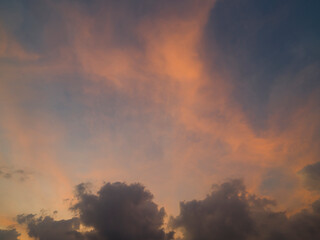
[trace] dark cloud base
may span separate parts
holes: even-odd
[[[285,212],[276,212],[271,209],[275,202],[272,200],[255,196],[247,193],[242,182],[238,180],[233,180],[216,187],[204,200],[196,200],[180,203],[180,215],[175,218],[171,218],[171,225],[175,228],[182,228],[185,234],[184,240],[205,240],[209,239],[222,240],[280,240],[289,240],[308,239],[313,240],[320,239],[320,200],[313,203],[311,211],[304,210],[288,218]]]
[[[211,193],[203,200],[194,200],[180,203],[180,214],[176,217],[171,217],[168,226],[172,231],[165,231],[164,225],[165,210],[153,202],[153,195],[140,184],[107,183],[95,194],[90,192],[86,184],[81,184],[76,187],[76,203],[69,209],[79,216],[66,220],[56,220],[50,216],[38,216],[31,214],[17,215],[17,223],[26,226],[29,236],[41,240],[167,240],[174,239],[174,232],[178,230],[182,231],[184,240],[292,240],[304,239],[313,240],[320,239],[320,200],[313,203],[311,210],[303,210],[292,216],[288,217],[285,212],[272,211],[275,201],[248,193],[241,180],[232,180],[219,185],[214,185]],[[13,228],[12,230],[0,230],[0,240],[17,240],[20,234]],[[86,226],[87,231],[80,231],[80,225]]]
[[[0,228],[0,240],[14,240],[19,239],[17,238],[21,235],[15,230],[17,229],[5,230],[1,230]]]
[[[38,217],[32,214],[27,215],[23,214],[17,216],[17,223],[26,225],[29,236],[41,240],[102,240],[106,239],[115,240],[166,240],[173,239],[173,232],[166,233],[163,228],[165,213],[164,208],[158,209],[158,207],[153,201],[153,195],[140,184],[133,184],[129,185],[117,182],[118,183],[107,183],[95,194],[90,193],[87,184],[79,184],[76,188],[76,194],[77,202],[69,209],[79,216],[68,220],[61,220],[57,221],[49,216],[44,216]],[[84,232],[79,232],[80,224],[93,230]]]

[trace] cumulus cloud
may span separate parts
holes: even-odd
[[[26,215],[17,215],[17,222],[20,224],[26,224],[29,236],[41,240],[77,240],[81,239],[92,240],[106,239],[111,240],[168,240],[173,238],[173,232],[167,233],[164,231],[163,226],[165,213],[164,208],[158,209],[158,207],[153,201],[153,195],[140,184],[133,184],[129,185],[117,182],[118,183],[108,183],[103,186],[96,195],[89,192],[86,184],[79,184],[76,188],[77,203],[71,207],[72,211],[79,213],[79,218],[74,218],[67,220],[55,220],[49,216],[42,216],[38,217],[32,214]],[[79,231],[81,224],[93,230],[87,232]]]
[[[194,200],[189,202],[180,202],[180,215],[172,220],[172,224],[174,228],[183,227],[186,232],[185,239],[245,239],[248,234],[252,232],[254,223],[253,222],[249,215],[249,208],[246,199],[246,194],[244,186],[242,185],[240,181],[233,181],[233,182],[222,184],[218,189],[207,196],[207,198],[201,201]]]
[[[96,234],[102,239],[123,239],[138,240],[142,239],[159,240],[168,238],[172,238],[172,233],[166,234],[162,226],[165,214],[164,208],[158,209],[158,207],[152,200],[154,196],[140,184],[133,184],[129,185],[118,182],[113,184],[109,183],[105,184],[96,195],[85,192],[85,188],[82,184],[77,186],[77,194],[79,202],[73,206],[73,210],[79,212],[81,222],[88,227],[92,227],[96,230]]]
[[[274,211],[275,201],[267,198],[249,194],[241,180],[232,180],[219,185],[214,185],[212,192],[202,200],[194,200],[180,203],[180,214],[176,217],[171,217],[168,226],[174,230],[182,230],[184,240],[288,240],[295,240],[304,239],[313,240],[320,239],[320,200],[314,202],[309,209],[305,209],[289,217],[286,212]],[[163,208],[159,208],[153,201],[153,195],[138,183],[128,185],[124,183],[118,182],[114,183],[107,183],[95,194],[89,191],[87,184],[81,184],[76,187],[76,202],[70,209],[79,216],[66,220],[56,220],[49,216],[37,216],[32,214],[26,215],[17,215],[17,223],[26,225],[29,236],[39,240],[167,240],[174,239],[174,232],[165,232],[164,227],[164,220],[165,212]],[[3,238],[6,240],[18,238]],[[12,230],[11,234],[17,233]]]
[[[18,237],[21,235],[15,230],[17,229],[6,230],[0,229],[0,239],[3,240],[18,240]]]
[[[170,223],[173,228],[180,228],[184,233],[184,240],[204,240],[208,239],[223,240],[251,240],[288,239],[292,240],[305,239],[320,239],[320,201],[316,201],[312,206],[311,210],[304,210],[288,218],[286,213],[273,211],[272,208],[275,202],[266,198],[259,197],[247,193],[245,187],[241,181],[237,180],[224,183],[219,186],[215,186],[214,190],[203,200],[196,200],[180,203],[180,215],[175,218],[172,218]]]
[[[311,190],[320,191],[320,162],[316,162],[316,163],[305,166],[299,173],[303,178],[304,183],[307,189]]]

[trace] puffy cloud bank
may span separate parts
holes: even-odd
[[[279,212],[272,209],[275,204],[273,200],[248,193],[241,180],[232,180],[219,185],[214,185],[211,193],[201,200],[184,201],[180,203],[180,214],[175,217],[170,217],[168,228],[173,231],[165,230],[164,222],[165,212],[164,208],[158,208],[157,204],[153,202],[153,195],[142,185],[138,183],[129,185],[124,183],[107,183],[95,194],[90,192],[86,184],[81,184],[76,187],[76,201],[70,209],[79,216],[66,220],[56,220],[50,216],[38,216],[31,214],[17,215],[17,222],[26,226],[29,237],[41,240],[128,240],[165,240],[174,239],[174,230],[183,232],[183,240],[265,240],[288,239],[292,240],[305,239],[320,239],[320,200],[313,202],[311,209],[305,209],[291,216],[287,216],[286,212]],[[1,239],[5,240],[18,239],[19,234],[14,230],[0,230]]]
[[[85,192],[84,184],[77,187],[77,191],[79,202],[74,205],[72,209],[79,212],[81,222],[86,226],[93,227],[95,230],[95,234],[98,239],[127,239],[136,240],[143,239],[162,240],[167,238],[163,228],[162,229],[165,213],[164,208],[158,209],[158,206],[152,201],[153,195],[149,192],[140,184],[135,184],[127,185],[119,182],[114,184],[109,183],[105,184],[96,195]],[[171,238],[172,233],[168,233],[168,238]]]
[[[272,207],[276,203],[269,199],[255,196],[247,193],[242,182],[238,180],[235,180],[218,185],[204,200],[195,200],[187,202],[181,202],[180,207],[180,215],[175,218],[172,218],[171,223],[174,228],[182,228],[184,233],[184,240],[205,240],[209,239],[220,240],[265,240],[288,239],[292,240],[305,239],[320,239],[320,200],[314,202],[310,211],[304,210],[290,217],[287,216],[285,212],[278,212],[272,211]]]
[[[71,210],[78,213],[79,217],[66,220],[55,221],[51,216],[45,216],[37,217],[33,214],[16,216],[19,224],[26,224],[29,236],[41,240],[50,240],[58,239],[60,240],[93,239],[134,240],[138,240],[142,239],[149,240],[164,240],[173,238],[173,232],[166,233],[163,228],[164,219],[165,213],[164,208],[158,209],[158,207],[153,201],[153,195],[140,184],[133,184],[129,185],[117,182],[118,183],[106,183],[95,195],[89,192],[86,184],[81,184],[76,187],[76,191],[77,203],[72,206]],[[86,227],[93,230],[88,231],[79,231],[80,223]]]
[[[18,215],[17,218],[18,223],[27,225],[28,233],[29,236],[38,239],[54,240],[58,239],[63,240],[72,240],[83,239],[82,234],[77,231],[80,225],[80,222],[78,218],[73,218],[68,220],[64,220],[56,221],[51,216],[38,217],[38,218],[34,215],[30,214],[28,215]]]

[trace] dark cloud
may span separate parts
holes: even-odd
[[[74,218],[67,220],[63,220],[55,221],[52,217],[48,216],[41,217],[37,217],[34,215],[31,214],[27,215],[17,215],[17,222],[20,224],[26,224],[27,226],[29,236],[41,240],[79,240],[85,238],[76,230],[79,230],[80,222],[78,218]]]
[[[182,227],[186,230],[186,234],[185,238],[190,240],[195,239],[246,239],[246,236],[253,231],[253,222],[249,215],[249,207],[246,198],[246,193],[244,187],[240,181],[233,181],[233,182],[222,184],[220,188],[211,193],[207,198],[201,201],[194,200],[189,202],[180,202],[180,215],[171,221],[174,228]]]
[[[18,237],[21,235],[15,230],[17,229],[6,230],[0,229],[0,240],[18,240]]]
[[[311,190],[320,191],[320,162],[316,162],[316,163],[305,166],[299,173],[303,178],[304,183],[307,189]]]
[[[78,240],[82,239],[91,240],[98,240],[102,239],[115,240],[162,240],[173,239],[173,232],[165,233],[163,226],[165,212],[163,208],[159,209],[157,205],[153,202],[153,195],[140,184],[134,184],[128,185],[124,183],[106,183],[96,195],[88,192],[88,184],[81,184],[76,187],[76,192],[77,202],[71,209],[79,214],[80,218],[74,218],[67,220],[61,220],[57,221],[49,216],[44,216],[38,217],[32,214],[26,215],[17,215],[17,222],[20,224],[26,224],[29,236],[41,240]],[[79,232],[80,223],[81,224],[94,230],[87,232]]]
[[[168,236],[162,227],[165,214],[163,207],[159,210],[156,204],[152,201],[153,195],[140,184],[135,184],[127,185],[119,182],[114,184],[109,183],[105,184],[100,190],[97,195],[87,193],[84,185],[82,184],[77,186],[77,194],[79,202],[73,206],[72,210],[79,212],[81,222],[88,227],[93,227],[96,231],[97,237],[103,239],[126,240],[137,240],[144,239],[157,240],[169,238],[172,238],[172,232]]]
[[[273,210],[275,201],[248,193],[241,180],[232,180],[219,185],[215,185],[212,192],[203,200],[195,200],[180,203],[180,214],[176,217],[171,217],[169,224],[173,229],[181,229],[184,234],[183,240],[294,240],[304,239],[313,240],[320,239],[320,200],[314,202],[310,209],[305,209],[289,217],[285,212],[278,212]],[[29,236],[41,240],[142,240],[168,240],[174,238],[174,232],[165,233],[163,226],[165,213],[163,208],[159,209],[153,201],[153,195],[140,184],[132,184],[118,183],[106,183],[96,195],[90,192],[87,184],[81,184],[76,187],[77,202],[72,206],[71,210],[78,213],[79,217],[66,220],[54,220],[51,216],[17,215],[17,223],[26,225]],[[81,224],[91,231],[79,231]],[[12,230],[12,234],[17,232]]]
[[[247,193],[244,186],[240,180],[234,180],[216,187],[205,199],[180,203],[180,216],[171,219],[171,226],[174,228],[182,228],[185,235],[185,240],[204,240],[208,239],[223,240],[248,240],[252,239],[259,240],[267,240],[286,239],[290,240],[307,239],[315,240],[320,238],[320,201],[315,202],[310,211],[304,210],[290,217],[286,216],[285,212],[276,212],[271,209],[275,202],[265,198],[261,198]]]

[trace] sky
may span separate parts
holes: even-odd
[[[320,1],[283,0],[59,0],[0,0],[0,240],[94,240],[215,240],[320,239],[320,28]]]

